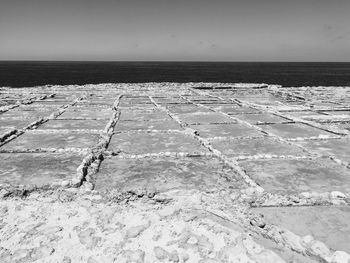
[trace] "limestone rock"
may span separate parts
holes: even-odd
[[[95,232],[95,229],[91,228],[89,228],[85,230],[80,232],[78,235],[80,242],[84,245],[89,249],[92,249],[96,247],[98,243],[101,239],[102,238],[94,236]]]
[[[135,263],[143,263],[144,261],[145,256],[145,252],[139,249],[135,250],[126,250],[122,252],[122,255],[125,260],[126,258],[126,262]]]
[[[162,248],[160,247],[155,247],[154,250],[155,257],[159,260],[165,260],[168,256],[168,252]]]
[[[132,227],[128,228],[125,234],[125,239],[134,238],[141,234],[144,231],[149,227],[150,223],[149,222],[145,224]]]
[[[347,253],[343,251],[338,251],[334,252],[330,260],[331,263],[350,263],[350,255]]]

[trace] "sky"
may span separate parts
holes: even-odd
[[[329,61],[350,62],[350,0],[344,0],[173,0],[0,0],[0,60],[81,60],[134,61]]]

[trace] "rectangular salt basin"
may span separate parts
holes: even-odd
[[[308,235],[312,235],[315,239],[325,243],[329,247],[335,250],[341,250],[350,253],[350,207],[338,207],[316,206],[309,207],[277,207],[255,208],[252,210],[256,213],[264,214],[265,219],[268,223],[277,225],[288,229],[289,230],[302,237]]]
[[[251,178],[264,188],[268,192],[283,194],[298,194],[302,192],[310,192],[314,191],[320,193],[335,191],[340,191],[346,193],[350,193],[350,170],[341,165],[337,164],[328,158],[319,158],[315,159],[279,159],[265,160],[243,161],[240,164]]]
[[[62,154],[32,153],[0,153],[0,184],[21,185],[35,185],[40,186],[54,183],[56,184],[61,182],[64,180],[70,180],[76,172],[77,167],[81,164],[83,157],[75,154],[73,155]]]
[[[124,101],[119,103],[118,108],[123,109],[132,110],[136,109],[147,110],[155,110],[157,109],[155,105],[153,103],[143,104],[131,104],[127,102]]]
[[[33,122],[37,120],[38,119],[33,118],[31,119],[13,118],[1,118],[0,116],[0,127],[9,127],[18,129],[22,129],[26,127]]]
[[[346,111],[323,111],[323,113],[325,113],[329,115],[345,115],[350,116],[350,110]]]
[[[1,147],[2,150],[13,150],[17,151],[36,150],[43,148],[63,149],[68,148],[80,148],[78,149],[86,148],[90,148],[97,144],[99,136],[98,134],[80,133],[58,133],[60,132],[54,133],[35,132],[27,131],[22,135],[13,140]]]
[[[155,110],[151,111],[144,111],[138,110],[132,111],[122,110],[119,119],[121,121],[129,120],[130,121],[156,121],[171,120],[171,119],[168,114],[164,111]]]
[[[246,125],[240,124],[205,124],[201,125],[189,125],[189,127],[193,129],[198,131],[200,136],[205,138],[220,137],[244,137],[257,136],[261,136],[265,135],[261,132],[253,128]]]
[[[60,107],[71,103],[75,100],[73,99],[71,100],[67,100],[69,101],[63,100],[39,100],[33,103],[37,104],[35,105],[39,105],[43,107],[53,105],[58,105]]]
[[[204,112],[198,112],[194,113],[190,113],[180,114],[176,116],[183,122],[189,124],[201,124],[220,123],[236,123],[236,121],[222,114],[214,112],[202,113]]]
[[[306,110],[307,111],[298,111],[284,112],[281,114],[288,116],[300,118],[308,116],[320,116],[325,115],[315,111],[310,111]]]
[[[206,106],[208,106],[212,109],[225,113],[232,112],[233,109],[235,108],[239,108],[241,107],[237,104],[234,104],[231,102],[224,103],[222,102],[220,103],[213,104],[209,105]]]
[[[9,118],[20,118],[33,119],[37,119],[50,116],[50,115],[56,111],[56,109],[41,109],[43,108],[38,109],[38,110],[34,108],[26,110],[20,110],[19,108],[15,108],[15,109],[10,110],[1,114],[0,113],[0,117]]]
[[[79,101],[76,105],[85,105],[93,106],[108,107],[112,107],[115,101],[116,100],[106,99],[89,99],[87,100],[83,100]]]
[[[129,105],[129,104],[133,105],[140,104],[153,104],[151,100],[147,97],[141,98],[130,98],[122,97],[120,101],[120,104],[118,105],[122,106]]]
[[[296,142],[300,145],[304,147],[309,150],[314,151],[320,154],[325,155],[332,155],[341,160],[350,163],[350,140],[345,138],[341,139],[321,140],[312,140]]]
[[[212,190],[216,190],[224,188],[229,189],[237,189],[245,186],[242,180],[237,175],[234,170],[221,162],[217,159],[213,158],[199,157],[174,159],[172,158],[160,158],[124,159],[113,157],[104,160],[102,164],[99,172],[96,176],[96,185],[95,189],[101,191],[117,191],[121,192],[136,189],[146,189],[150,191],[165,191],[175,189],[197,189],[207,191]]]
[[[300,148],[296,146],[286,143],[270,137],[260,137],[262,138],[228,139],[223,139],[211,141],[211,145],[216,149],[220,151],[225,155],[230,157],[247,156],[258,155],[263,154],[282,155],[304,156],[308,154]]]
[[[104,119],[108,120],[112,117],[113,113],[112,109],[102,107],[98,109],[97,108],[75,107],[76,108],[71,108],[67,109],[64,113],[60,115],[57,119],[72,119],[76,118],[85,119]]]
[[[172,113],[177,114],[190,113],[207,112],[211,112],[210,110],[204,107],[197,106],[192,104],[181,104],[175,105],[171,104],[173,105],[167,106],[167,109]]]
[[[241,120],[244,121],[245,121],[251,124],[264,123],[278,123],[291,121],[287,119],[277,116],[273,114],[267,113],[260,113],[258,114],[241,114],[234,117],[236,117]]]
[[[179,97],[169,97],[155,98],[155,97],[153,98],[156,103],[161,104],[175,104],[184,103],[188,103],[187,101]]]
[[[246,107],[233,107],[231,111],[227,112],[227,113],[231,115],[232,113],[232,115],[241,114],[258,113],[261,111],[252,108]]]
[[[146,132],[142,133],[124,133],[118,134],[114,134],[109,145],[109,149],[115,151],[121,150],[122,153],[131,154],[145,154],[149,153],[172,152],[188,152],[192,153],[199,152],[207,152],[207,149],[200,145],[198,141],[190,136],[185,135],[180,133],[157,133]]]
[[[58,129],[56,130],[65,129],[72,129],[70,130],[79,129],[102,130],[103,130],[108,122],[108,120],[72,120],[66,119],[68,120],[53,119],[55,120],[50,120],[39,127],[41,129]]]
[[[116,125],[114,129],[115,132],[122,131],[143,130],[165,130],[163,131],[172,130],[183,130],[179,124],[175,121],[170,119],[170,120],[147,121],[119,121]]]
[[[283,124],[274,124],[259,126],[265,131],[270,132],[274,134],[283,138],[295,138],[302,137],[300,138],[315,137],[324,136],[326,135],[331,136],[335,134],[304,124],[300,123],[285,123]]]

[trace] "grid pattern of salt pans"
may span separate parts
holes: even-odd
[[[350,252],[349,200],[350,196],[349,139],[350,106],[348,102],[350,88],[305,87],[285,89],[277,86],[261,85],[202,83],[149,83],[145,84],[111,84],[64,87],[52,86],[21,90],[1,89],[0,94],[0,181],[1,187],[25,185],[60,187],[78,187],[89,191],[93,189],[111,197],[119,193],[132,191],[165,192],[180,189],[193,189],[205,192],[225,192],[231,199],[231,203],[251,208],[241,216],[248,230],[273,240],[282,245],[305,256],[329,262],[336,259],[335,249]],[[319,226],[310,233],[306,230],[314,219],[314,209],[321,209],[326,217],[319,220],[321,225],[331,224],[333,228]],[[304,212],[297,228],[284,214]],[[341,230],[333,224],[346,225]],[[310,213],[304,211],[305,206],[310,207]],[[18,92],[25,94],[25,98],[18,96]],[[310,238],[311,233],[320,241]],[[330,236],[331,231],[338,233]]]

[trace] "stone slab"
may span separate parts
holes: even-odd
[[[244,168],[248,175],[260,185],[268,192],[284,194],[297,194],[303,192],[309,192],[314,191],[320,193],[335,191],[350,193],[350,170],[342,166],[335,163],[327,158],[320,158],[318,159],[301,159],[297,160],[289,159],[279,159],[265,160],[243,161],[239,164]]]

